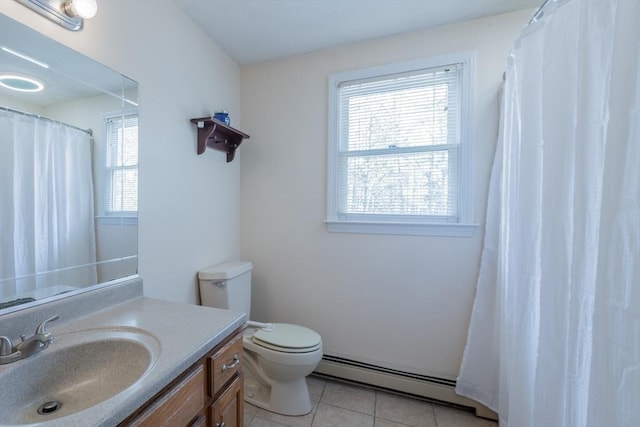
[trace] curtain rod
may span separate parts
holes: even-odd
[[[17,110],[2,106],[0,106],[0,110],[2,110],[13,113],[20,114],[25,116],[32,117],[58,124],[60,124],[86,133],[93,137],[93,129],[83,129],[63,122],[55,120],[42,116],[31,113],[26,112]]]
[[[528,23],[527,26],[535,22],[541,17],[544,15],[543,10],[543,9],[547,4],[551,0],[544,0],[544,1],[533,14]],[[506,71],[503,71],[502,76],[502,82],[506,81]],[[558,0],[554,0],[552,1],[556,1]]]
[[[544,8],[550,0],[545,0],[541,5],[535,12],[528,23],[528,25],[536,21],[542,16],[543,16],[543,10]]]

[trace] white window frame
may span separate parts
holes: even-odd
[[[138,211],[110,211],[108,208],[108,199],[107,195],[108,189],[108,171],[109,167],[107,164],[108,159],[109,139],[107,122],[108,120],[125,118],[129,116],[138,116],[138,110],[134,108],[116,112],[103,114],[102,119],[102,131],[104,143],[104,146],[102,155],[104,160],[102,166],[102,192],[101,196],[102,200],[102,211],[105,215],[101,218],[103,223],[112,222],[112,220],[118,221],[123,218],[130,222],[134,222],[137,221]],[[135,168],[139,170],[139,158]]]
[[[479,225],[472,223],[472,135],[473,79],[475,72],[473,52],[463,52],[417,60],[331,74],[328,83],[328,117],[327,214],[326,224],[329,232],[414,235],[454,236],[471,237]],[[460,121],[458,155],[458,213],[456,222],[438,222],[422,218],[386,216],[377,215],[375,220],[370,220],[365,216],[361,219],[352,216],[348,221],[338,215],[340,179],[340,173],[338,165],[339,146],[340,142],[338,94],[340,85],[345,82],[428,69],[437,68],[453,64],[461,64],[461,86]]]

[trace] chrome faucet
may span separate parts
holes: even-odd
[[[27,337],[24,335],[21,336],[21,341],[13,346],[11,339],[5,336],[0,336],[0,365],[14,362],[23,359],[39,352],[47,348],[54,339],[51,333],[46,331],[47,322],[51,322],[59,319],[58,314],[44,321],[38,326],[34,335]]]

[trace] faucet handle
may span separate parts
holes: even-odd
[[[58,320],[60,316],[56,315],[44,321],[38,326],[36,330],[36,334],[40,334],[44,335],[47,333],[45,329],[47,323]]]
[[[13,353],[13,345],[11,341],[8,337],[4,336],[0,336],[0,356],[5,356],[10,354]]]

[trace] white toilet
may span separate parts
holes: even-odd
[[[269,411],[286,415],[305,415],[311,411],[311,403],[305,377],[316,368],[322,357],[322,341],[320,335],[311,329],[295,325],[280,323],[263,324],[249,321],[243,335],[244,385],[244,400],[251,404]],[[244,261],[232,261],[204,269],[198,273],[201,301],[202,306],[229,309],[250,314],[251,300],[251,277],[252,263]]]

